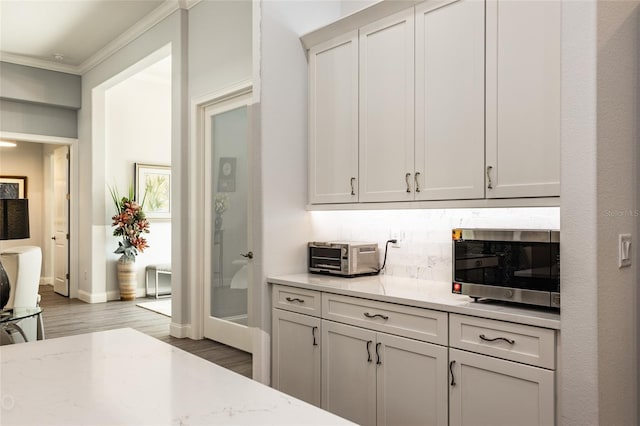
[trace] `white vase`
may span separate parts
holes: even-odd
[[[131,261],[121,258],[117,263],[117,267],[120,295],[120,300],[127,301],[135,300],[137,287],[137,270],[135,261]]]

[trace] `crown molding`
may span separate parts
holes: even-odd
[[[5,62],[32,67],[45,69],[60,72],[79,75],[80,73],[77,66],[50,61],[40,59],[27,56],[20,55],[4,52],[0,52],[0,61]]]
[[[181,9],[180,0],[165,0],[165,2],[153,10],[147,15],[104,47],[78,66],[78,70],[81,75],[89,71],[122,48],[134,40],[157,24],[177,10]]]

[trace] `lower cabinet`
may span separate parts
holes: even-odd
[[[320,330],[321,320],[315,317],[277,309],[272,309],[272,331],[273,335],[272,348],[272,383],[274,388],[316,406],[321,406],[321,335]]]
[[[329,321],[322,320],[322,408],[362,425],[447,425],[447,349],[441,346]]]
[[[554,425],[555,421],[555,391],[554,371],[451,348],[449,354],[450,360],[449,417],[451,426],[463,425],[476,426],[533,426]]]
[[[272,385],[277,389],[364,426],[406,425],[531,426],[551,426],[555,424],[556,331],[534,326],[382,302],[283,286],[274,286],[272,337]]]

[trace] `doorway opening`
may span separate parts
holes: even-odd
[[[55,292],[66,297],[77,297],[78,282],[77,263],[72,260],[77,258],[77,226],[77,200],[77,139],[41,135],[0,132],[0,139],[15,142],[15,147],[5,148],[2,154],[2,173],[24,177],[25,186],[25,198],[29,199],[31,239],[2,243],[2,249],[20,245],[32,245],[40,247],[42,251],[42,261],[40,284],[53,285]]]

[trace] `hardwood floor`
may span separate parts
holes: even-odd
[[[148,299],[138,299],[134,301],[115,301],[93,304],[85,303],[76,299],[69,299],[54,292],[52,286],[42,285],[39,291],[42,298],[40,305],[43,310],[44,326],[46,339],[126,327],[130,327],[186,351],[243,375],[251,378],[252,366],[252,358],[250,354],[208,339],[199,340],[183,339],[176,338],[169,335],[170,317],[138,307],[135,305]]]

